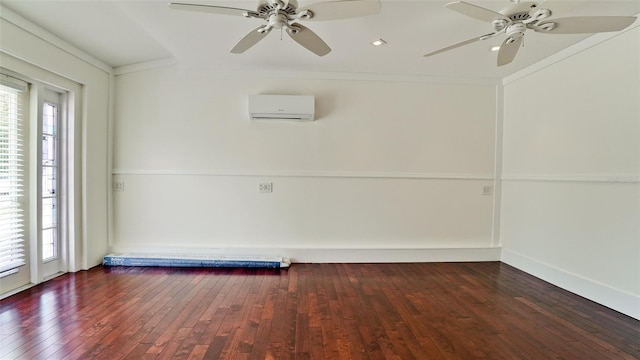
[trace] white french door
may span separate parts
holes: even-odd
[[[43,281],[68,271],[70,246],[69,233],[70,192],[69,183],[72,155],[68,133],[72,133],[69,122],[69,109],[74,100],[70,92],[54,88],[38,82],[28,82],[0,72],[0,298],[20,289]]]

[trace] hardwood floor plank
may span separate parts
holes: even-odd
[[[178,359],[179,355],[178,351],[181,345],[184,341],[189,335],[193,328],[183,328],[178,329],[172,337],[172,338],[165,343],[161,349],[158,359]],[[151,349],[146,352],[149,353],[155,353],[155,351],[150,351]]]
[[[343,356],[347,356],[341,350],[339,346],[338,339],[338,335],[335,327],[333,321],[329,320],[321,320],[321,326],[323,343],[324,347],[323,351],[326,357],[333,359],[339,359]]]
[[[310,345],[310,359],[324,359],[329,357],[325,353],[325,341],[322,334],[322,329],[319,327],[309,327]]]
[[[304,313],[297,313],[295,325],[296,323],[295,350],[296,358],[302,354],[309,354],[311,349],[309,328],[309,324],[308,315]]]
[[[104,351],[99,355],[98,359],[123,359],[127,357],[137,349],[138,345],[142,344],[141,341],[154,329],[149,326],[143,326],[139,328],[137,326],[129,337],[125,334],[123,334],[121,339],[119,339],[120,346],[114,347],[109,351]],[[118,344],[119,343],[114,343],[114,346]]]
[[[363,342],[363,346],[365,350],[367,356],[371,359],[381,359],[385,357],[380,346],[378,342],[378,337],[375,332],[372,328],[372,326],[364,326],[362,322],[358,326],[358,331],[361,338]]]
[[[204,356],[205,359],[219,359],[225,344],[227,341],[227,337],[215,336],[210,343]]]
[[[200,360],[205,359],[205,355],[208,349],[209,345],[195,345],[189,356],[186,360]]]
[[[261,359],[265,359],[268,347],[269,341],[269,336],[272,319],[261,319],[256,332],[255,338],[250,356],[250,359],[260,360]]]
[[[123,358],[126,360],[134,360],[141,359],[145,357],[148,358],[152,356],[146,354],[147,351],[151,344],[145,343],[139,343]],[[157,354],[152,355],[156,357],[157,357]]]
[[[65,275],[0,301],[0,359],[275,359],[609,359],[640,359],[640,322],[563,290],[504,264],[489,262],[483,263],[342,264],[294,264],[287,270],[251,269],[95,268],[88,271]]]
[[[208,291],[195,287],[184,297],[189,300],[181,301],[176,305],[175,311],[175,315],[171,313],[167,314],[167,318],[170,322],[170,324],[166,326],[159,324],[164,330],[153,342],[153,347],[147,352],[162,352],[164,345],[171,341],[177,342],[181,335],[180,330],[183,329],[191,329],[183,327],[185,321],[197,306],[197,304],[203,301]],[[182,343],[187,334],[179,340]]]

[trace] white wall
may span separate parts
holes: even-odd
[[[81,103],[77,121],[80,131],[75,139],[77,148],[76,161],[77,177],[75,181],[77,216],[73,235],[74,247],[71,262],[71,271],[85,269],[100,264],[108,246],[107,205],[107,182],[109,178],[107,170],[108,147],[109,81],[109,72],[73,55],[75,51],[43,30],[14,14],[3,7],[0,22],[0,66],[48,84],[51,74],[79,84],[82,89],[81,94],[75,94]]]
[[[640,29],[633,29],[506,85],[504,91],[504,147],[501,230],[502,260],[560,286],[639,319],[640,317]]]
[[[496,85],[431,84],[418,82],[305,79],[213,74],[176,65],[117,75],[116,79],[114,151],[114,180],[124,182],[126,191],[114,193],[113,250],[167,250],[239,248],[252,253],[278,252],[297,261],[320,261],[311,250],[345,250],[331,259],[337,261],[363,259],[349,250],[380,250],[380,261],[400,260],[414,249],[452,249],[492,248],[492,197],[481,195],[483,185],[493,185]],[[248,120],[247,95],[263,93],[315,95],[317,121],[310,123]],[[273,194],[259,194],[256,187],[259,181],[273,182]],[[402,256],[395,258],[391,250],[403,250]]]

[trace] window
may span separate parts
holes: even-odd
[[[19,267],[25,265],[25,227],[24,223],[25,209],[24,191],[25,181],[24,155],[25,151],[24,132],[24,110],[27,94],[27,84],[19,80],[0,74],[0,276],[9,273]]]
[[[58,187],[57,174],[59,173],[58,160],[58,115],[59,113],[58,104],[45,101],[43,105],[42,126],[42,161],[41,182],[42,186],[41,207],[42,259],[45,262],[57,259],[59,254],[58,212]]]

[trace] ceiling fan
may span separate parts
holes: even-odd
[[[376,14],[380,11],[381,5],[379,0],[347,0],[333,1],[313,4],[299,9],[297,0],[260,0],[255,11],[251,10],[202,4],[173,2],[168,5],[172,9],[202,12],[217,14],[242,16],[248,18],[262,19],[267,23],[260,26],[250,32],[244,37],[231,49],[231,53],[243,53],[261,40],[273,29],[284,29],[292,39],[310,51],[319,56],[324,56],[332,50],[318,35],[308,28],[302,25],[300,21],[311,21],[334,20],[364,16]]]
[[[588,16],[559,18],[546,20],[553,14],[551,10],[543,8],[537,3],[528,1],[522,2],[515,0],[513,4],[497,12],[462,1],[447,3],[445,7],[473,18],[491,23],[494,30],[490,33],[451,45],[424,55],[426,57],[450,50],[504,33],[506,37],[499,49],[497,61],[498,67],[512,62],[522,44],[525,33],[528,29],[539,33],[560,34],[568,34],[591,33],[619,31],[632,24],[637,19],[632,16]]]

